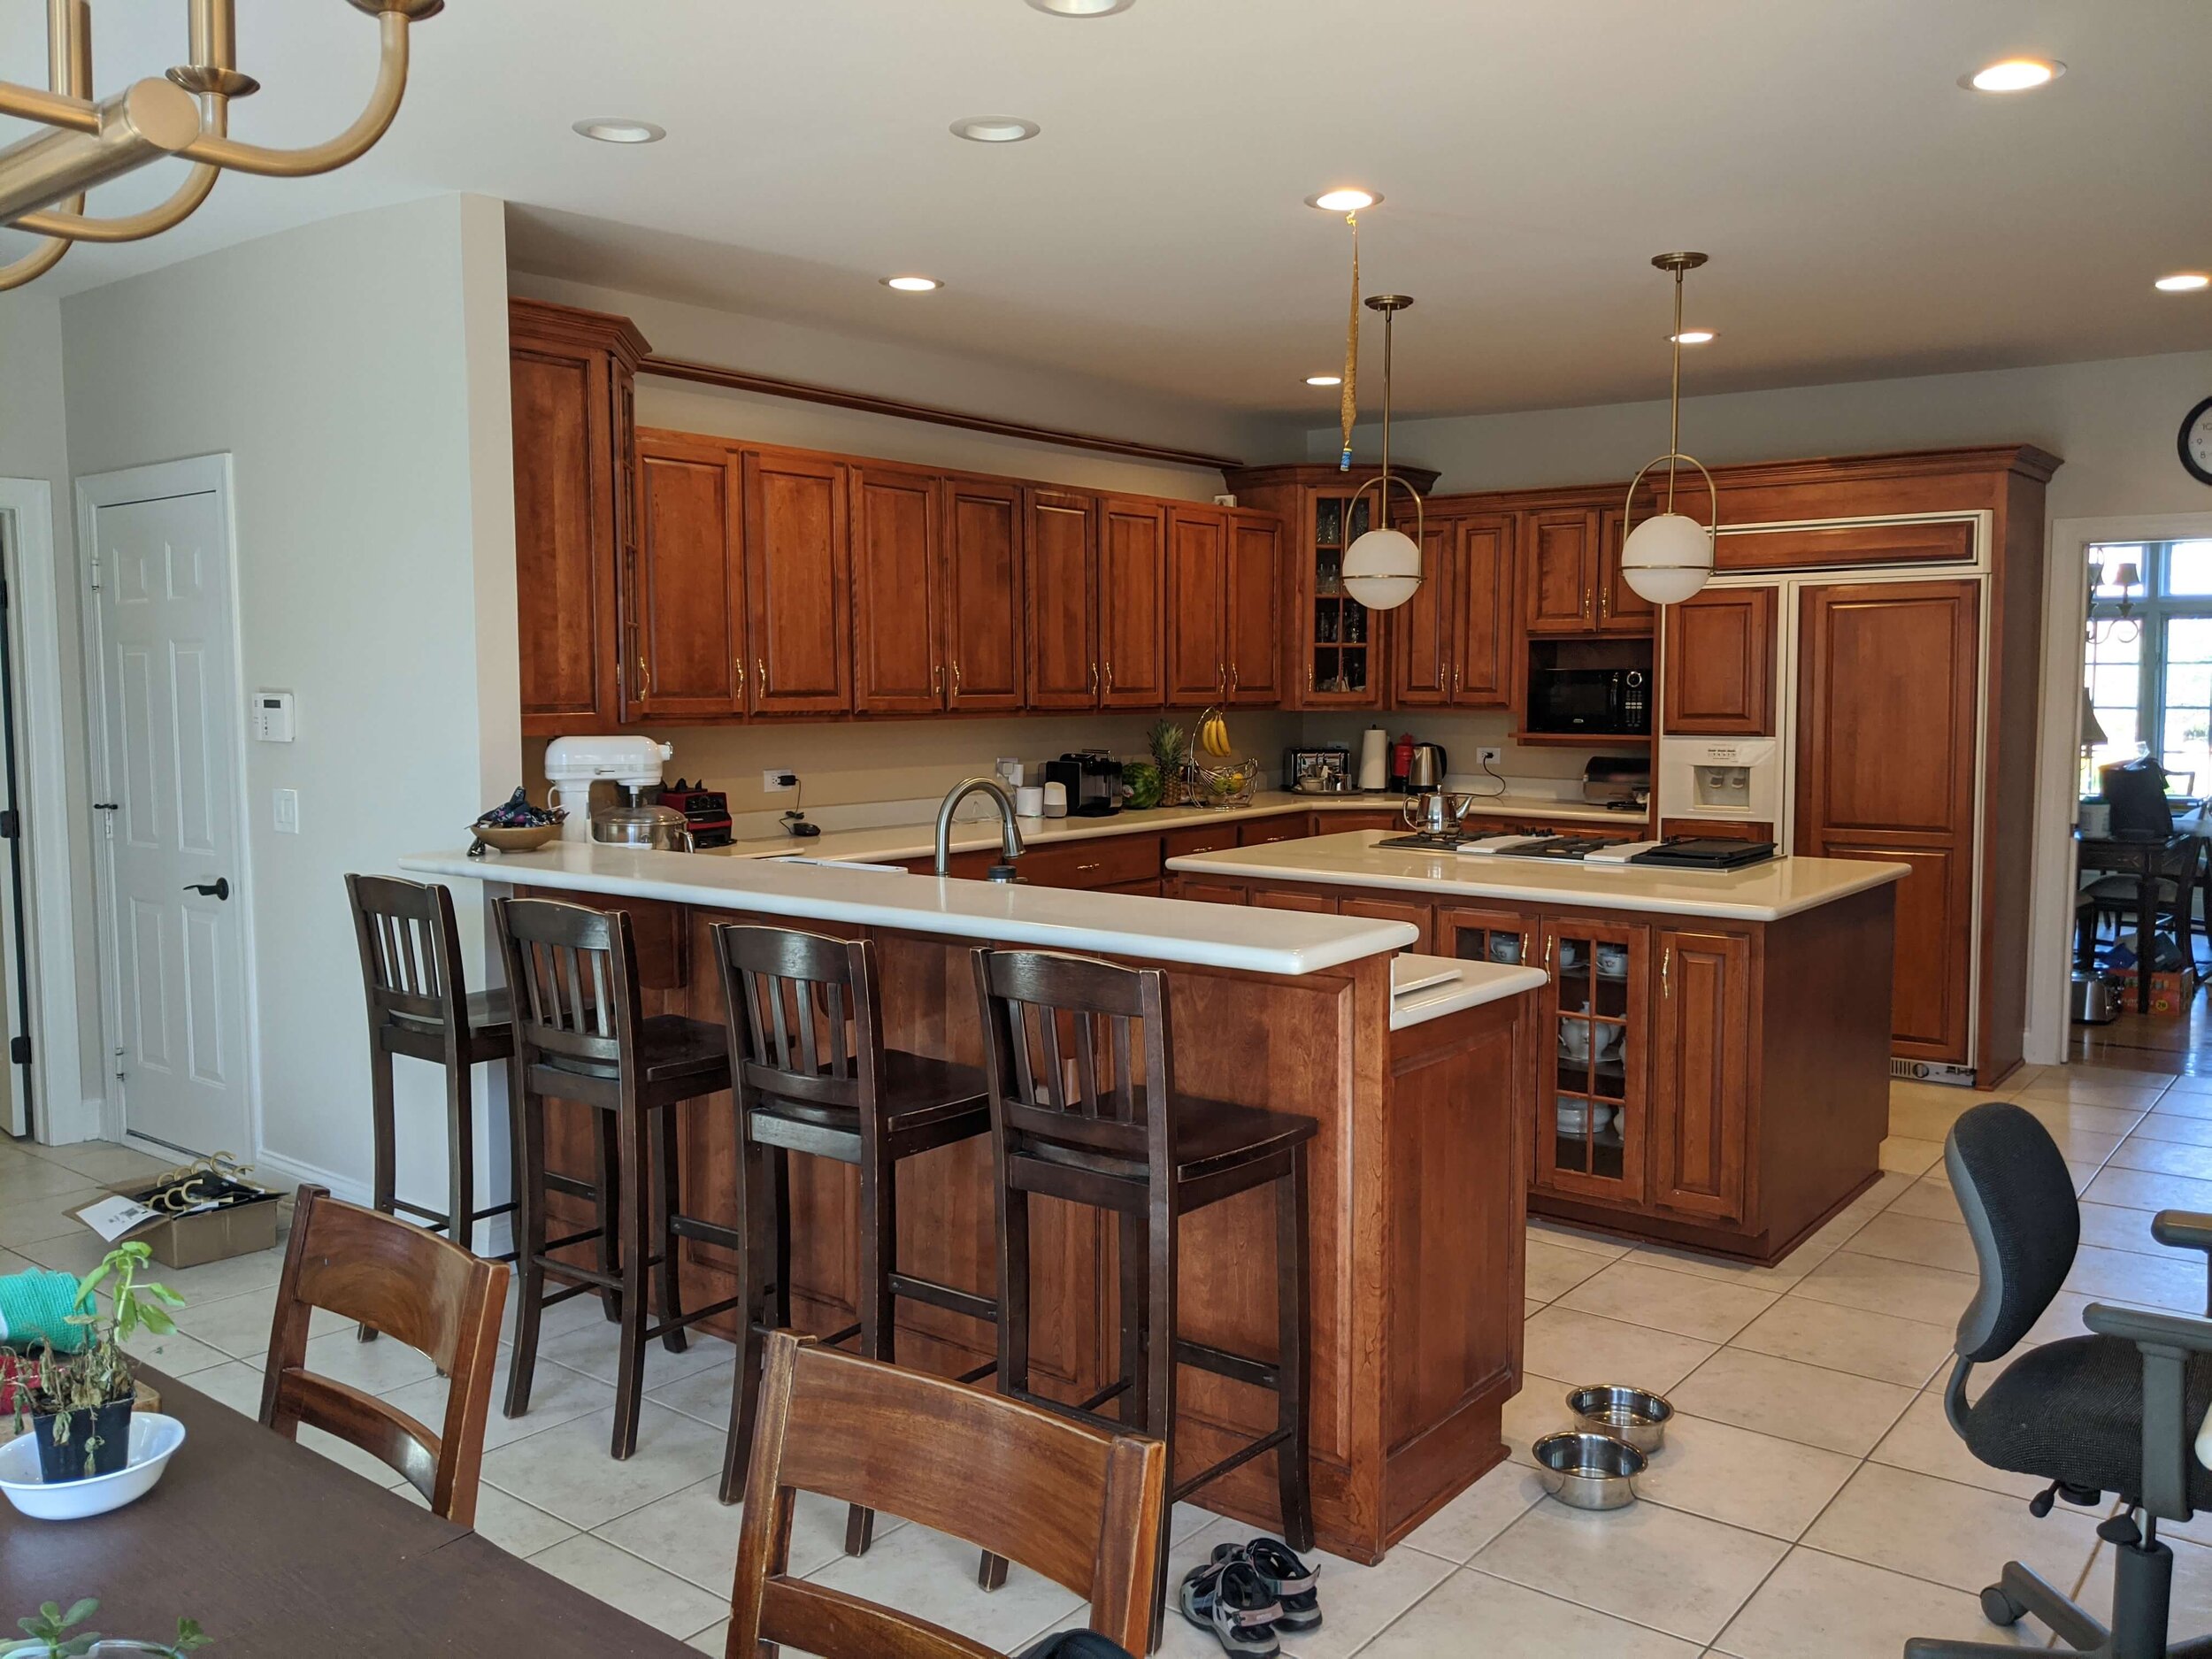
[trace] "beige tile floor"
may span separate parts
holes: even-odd
[[[1973,1594],[2014,1556],[2100,1606],[2108,1594],[2110,1555],[2080,1510],[2032,1519],[2024,1502],[2035,1483],[1980,1467],[1959,1446],[1940,1409],[1952,1323],[1972,1291],[1973,1256],[1939,1158],[1948,1123],[1981,1096],[1898,1083],[1881,1182],[1777,1268],[1747,1269],[1534,1224],[1528,1252],[1527,1385],[1505,1416],[1511,1457],[1371,1568],[1324,1560],[1325,1628],[1286,1643],[1294,1659],[1828,1659],[1895,1654],[1912,1633],[2005,1639],[1982,1621]],[[606,1457],[614,1342],[595,1304],[577,1301],[549,1314],[532,1411],[518,1422],[491,1416],[478,1527],[490,1540],[706,1652],[719,1654],[739,1515],[713,1498],[731,1381],[731,1348],[709,1338],[680,1357],[654,1348],[638,1453],[622,1464]],[[2030,1340],[2073,1333],[2092,1299],[2201,1312],[2203,1266],[2149,1240],[2150,1211],[2166,1205],[2212,1210],[2212,1080],[2078,1066],[2028,1072],[2004,1089],[2053,1129],[2084,1196],[2084,1244],[2067,1289]],[[803,1507],[793,1545],[796,1569],[862,1594],[902,1605],[1009,1652],[1073,1619],[1076,1598],[1019,1570],[995,1595],[973,1588],[971,1550],[938,1533],[884,1517],[870,1556],[841,1555],[842,1512],[818,1501]],[[1545,1500],[1526,1463],[1532,1439],[1560,1425],[1566,1384],[1601,1377],[1667,1390],[1682,1415],[1631,1509],[1589,1516]],[[176,1336],[141,1340],[143,1357],[242,1411],[256,1409],[279,1263],[274,1253],[164,1275],[189,1301]],[[33,1264],[81,1270],[98,1248],[65,1212],[151,1162],[114,1148],[31,1148],[0,1141],[0,1273]],[[446,1386],[419,1356],[319,1318],[310,1362],[434,1421]],[[2177,1631],[2212,1628],[2212,1517],[2177,1530]],[[1178,1509],[1171,1574],[1248,1529],[1187,1504]],[[1171,1618],[1164,1652],[1189,1659],[1219,1652],[1210,1639]],[[397,1478],[347,1448],[310,1436],[319,1448],[387,1487]]]

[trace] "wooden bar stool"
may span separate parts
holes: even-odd
[[[506,992],[467,992],[451,894],[447,887],[386,877],[350,874],[344,877],[360,956],[368,1014],[374,1148],[372,1208],[386,1215],[405,1212],[446,1233],[456,1243],[473,1252],[475,1223],[512,1211],[513,1202],[477,1208],[472,1068],[478,1064],[507,1060],[513,1049]],[[449,1201],[442,1213],[396,1198],[393,1057],[400,1054],[441,1065],[447,1085]],[[373,1326],[359,1328],[364,1341],[375,1336]]]
[[[1173,1471],[1176,1366],[1187,1364],[1277,1393],[1277,1426],[1210,1466],[1172,1484],[1163,1513],[1151,1638],[1157,1646],[1171,1503],[1267,1450],[1276,1451],[1283,1537],[1295,1551],[1313,1546],[1308,1462],[1309,1358],[1307,1144],[1317,1132],[1312,1119],[1176,1092],[1164,974],[1068,955],[977,949],[973,961],[984,1018],[996,1193],[1000,1298],[998,1386],[1001,1392],[1109,1427],[1094,1409],[1119,1394],[1122,1423],[1167,1441]],[[1119,1216],[1120,1377],[1077,1407],[1044,1398],[1029,1390],[1029,1197],[1035,1194],[1114,1211]],[[1271,1362],[1180,1339],[1176,1323],[1180,1223],[1187,1214],[1258,1186],[1275,1186],[1279,1344]],[[981,1577],[987,1588],[1003,1581],[1004,1561],[986,1555]]]
[[[896,1255],[895,1175],[901,1160],[989,1132],[989,1108],[984,1074],[974,1068],[884,1048],[873,942],[849,941],[804,931],[729,924],[710,929],[725,990],[741,1152],[739,1281],[749,1311],[740,1350],[720,1491],[723,1503],[739,1499],[750,1452],[765,1334],[790,1325],[788,1160],[795,1152],[857,1166],[860,1184],[858,1323],[825,1339],[833,1344],[858,1337],[861,1355],[887,1363],[895,1357],[895,1303],[907,1298],[990,1322],[998,1315],[995,1300],[899,1271]],[[872,1540],[873,1511],[855,1504],[849,1513],[847,1552],[864,1554]],[[959,1379],[971,1382],[994,1369],[987,1363]]]
[[[690,1238],[736,1250],[739,1233],[680,1212],[676,1103],[731,1087],[724,1032],[719,1025],[676,1015],[641,1017],[631,921],[627,913],[545,900],[502,898],[495,905],[515,1008],[511,1102],[521,1232],[518,1245],[520,1288],[506,1417],[527,1412],[542,1308],[596,1289],[622,1331],[611,1455],[624,1460],[634,1452],[641,1411],[646,1343],[657,1337],[671,1352],[683,1352],[687,1327],[741,1304],[736,1296],[687,1314],[682,1310],[678,1275],[677,1240]],[[547,1169],[545,1103],[548,1096],[583,1103],[597,1113],[594,1179],[589,1182]],[[595,1206],[595,1225],[549,1240],[546,1196],[551,1191],[587,1199]],[[597,1268],[555,1260],[550,1252],[584,1243],[596,1244]],[[648,1270],[655,1274],[660,1318],[653,1321],[647,1292]],[[570,1287],[545,1295],[548,1277]]]

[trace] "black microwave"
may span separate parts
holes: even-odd
[[[1650,675],[1641,669],[1559,667],[1532,664],[1528,687],[1525,729],[1535,733],[1605,735],[1647,735],[1650,730]]]

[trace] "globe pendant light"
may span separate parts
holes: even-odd
[[[1709,472],[1696,458],[1679,452],[1679,411],[1684,273],[1708,262],[1702,252],[1674,252],[1654,257],[1653,265],[1672,273],[1675,287],[1670,451],[1639,470],[1629,488],[1623,522],[1632,523],[1637,490],[1647,472],[1663,461],[1668,467],[1665,510],[1633,527],[1623,545],[1622,571],[1629,588],[1640,596],[1658,605],[1678,603],[1700,591],[1712,573],[1718,515],[1717,491]],[[1709,527],[1674,511],[1676,472],[1680,462],[1687,462],[1705,477],[1713,503]]]
[[[1343,587],[1349,596],[1371,611],[1387,611],[1403,605],[1414,596],[1423,580],[1419,541],[1389,526],[1389,488],[1394,482],[1403,488],[1415,503],[1417,534],[1425,529],[1425,512],[1419,493],[1403,478],[1394,478],[1389,470],[1389,442],[1393,365],[1392,329],[1394,313],[1413,304],[1411,297],[1395,295],[1369,296],[1363,303],[1383,314],[1385,321],[1384,400],[1380,474],[1360,486],[1344,507],[1348,527],[1352,508],[1369,488],[1378,488],[1376,526],[1359,536],[1347,550],[1341,568]]]

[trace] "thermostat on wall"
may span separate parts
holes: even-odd
[[[293,694],[288,691],[258,690],[252,694],[252,726],[256,740],[265,742],[290,743],[295,736]]]

